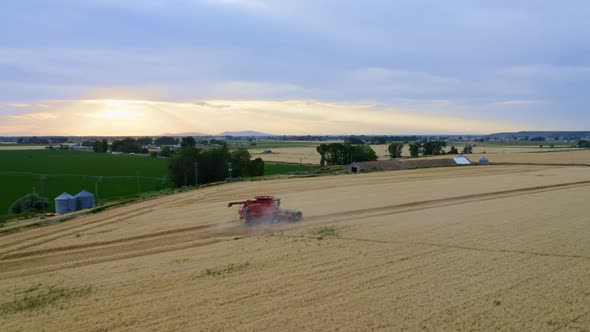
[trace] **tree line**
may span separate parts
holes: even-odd
[[[264,175],[264,163],[261,158],[251,159],[251,155],[245,148],[241,148],[231,151],[225,144],[219,147],[197,148],[195,139],[191,137],[185,137],[180,142],[181,148],[177,150],[171,157],[169,167],[169,177],[176,187],[188,186],[223,181],[231,176],[232,178],[260,176]]]
[[[452,154],[458,154],[459,150],[453,145],[448,152],[443,149],[447,146],[447,142],[442,140],[432,140],[430,141],[421,141],[409,143],[408,148],[409,146],[410,157],[429,156]],[[387,147],[391,158],[398,158],[402,157],[402,153],[405,143],[399,142],[393,142]],[[461,153],[468,154],[472,153],[473,146],[470,144],[466,144]]]
[[[322,143],[315,149],[321,156],[320,162],[321,166],[330,165],[342,165],[354,162],[369,161],[373,161],[378,159],[376,153],[370,146],[362,144],[363,145],[353,145],[349,143]]]

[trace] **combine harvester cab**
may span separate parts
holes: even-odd
[[[289,210],[280,208],[280,199],[272,196],[256,196],[254,200],[250,200],[233,202],[228,203],[228,207],[235,205],[242,205],[238,212],[241,220],[242,219],[248,224],[266,223],[291,222],[301,221],[302,217],[302,212],[297,210]]]

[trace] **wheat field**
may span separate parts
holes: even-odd
[[[492,162],[507,163],[559,164],[586,164],[590,163],[590,150],[573,149],[543,148],[527,146],[495,146],[479,147],[477,146],[473,148],[473,154],[467,155],[472,161],[476,161],[485,156]],[[273,162],[279,162],[298,163],[319,165],[320,161],[320,156],[316,151],[316,147],[294,147],[292,148],[282,148],[272,149],[272,154],[265,154],[263,149],[251,149],[249,150],[254,158],[261,157],[264,161]],[[379,159],[389,159],[387,151],[387,145],[371,145],[371,147],[376,153]],[[410,155],[408,145],[405,145],[401,154],[406,157]],[[448,158],[452,155],[447,156],[438,156],[434,158]],[[461,150],[462,146],[457,148]]]
[[[578,167],[520,166],[482,166],[429,169],[235,183],[141,201],[57,224],[0,236],[0,325],[3,331],[147,331],[196,331],[235,330],[258,331],[345,330],[420,330],[459,331],[463,330],[560,331],[588,330],[590,326],[590,222],[585,205],[590,194],[590,168]],[[256,227],[244,226],[237,217],[237,207],[227,208],[228,202],[261,194],[281,196],[284,207],[303,210],[303,222]]]

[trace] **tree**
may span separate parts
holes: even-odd
[[[107,151],[105,150],[103,150],[103,145],[101,141],[97,140],[92,144],[93,151],[99,153],[103,153]]]
[[[193,148],[196,144],[196,141],[193,137],[189,136],[182,138],[180,143],[181,147],[193,146]]]
[[[137,139],[138,144],[145,146],[153,144],[153,139],[150,137],[145,137]]]
[[[339,143],[332,143],[328,144],[321,144],[315,149],[321,156],[325,164],[330,165],[340,165],[347,164],[354,161],[358,162],[367,161],[372,161],[377,160],[377,156],[374,150],[368,145],[363,144],[361,145],[355,145]],[[320,160],[321,164],[322,160]]]
[[[166,146],[162,148],[158,154],[161,157],[169,158],[173,156],[174,155],[174,151],[168,146]]]
[[[50,137],[49,139],[52,144],[60,144],[69,142],[67,137],[58,136],[56,137]]]
[[[225,180],[229,175],[228,167],[227,163],[230,162],[231,156],[228,147],[225,145],[220,147],[203,149],[200,151],[199,158],[199,183],[207,183]]]
[[[451,154],[459,154],[458,151],[458,149],[454,146],[453,145],[448,153]]]
[[[418,157],[420,153],[422,150],[422,143],[420,142],[409,143],[410,155],[412,157]]]
[[[196,184],[195,177],[195,168],[194,164],[199,161],[200,150],[194,147],[186,147],[179,150],[179,152],[170,160],[169,167],[169,177],[175,185],[176,187],[187,186]]]
[[[359,137],[355,136],[350,136],[346,138],[345,137],[344,143],[347,144],[365,144],[364,140]]]
[[[347,161],[345,160],[351,161],[346,156],[346,149],[344,144],[340,143],[331,143],[327,145],[326,162],[328,165],[342,165]]]
[[[404,143],[392,142],[388,147],[388,151],[390,155],[391,158],[398,158],[402,156],[402,152],[404,145]]]
[[[107,152],[109,148],[108,141],[105,139],[103,139],[102,142],[102,151],[106,153]]]
[[[166,145],[175,145],[179,142],[177,138],[164,136],[162,137],[157,138],[154,140],[154,144],[159,146]]]
[[[423,151],[423,155],[427,156],[428,155],[440,155],[444,153],[443,148],[446,147],[446,141],[436,140],[431,140],[433,141],[428,141],[423,143],[422,146]]]
[[[325,166],[326,156],[326,155],[328,152],[328,148],[327,144],[323,143],[316,147],[316,151],[320,154],[321,159],[320,160],[320,164],[323,168]]]
[[[466,144],[462,151],[463,154],[471,154],[473,150],[473,146],[470,144]]]
[[[231,152],[231,158],[230,160],[232,164],[232,170],[233,168],[232,176],[239,177],[252,174],[248,174],[248,167],[250,162],[251,156],[247,149],[243,148],[239,148]]]
[[[586,140],[580,140],[578,143],[578,147],[581,148],[590,148],[590,141]]]
[[[389,139],[385,136],[375,136],[369,139],[372,144],[386,144],[388,140]]]
[[[9,211],[10,213],[17,214],[29,212],[43,212],[49,208],[49,204],[48,199],[37,194],[29,194],[17,200],[10,206]]]
[[[528,140],[530,141],[545,141],[545,137],[539,136],[535,137],[533,137]]]
[[[128,137],[122,140],[115,140],[112,144],[112,150],[114,151],[126,153],[140,153],[142,152],[142,148],[137,142],[135,139]]]
[[[264,161],[260,158],[256,158],[249,163],[248,166],[247,174],[250,176],[263,176],[264,174]]]
[[[345,154],[344,164],[346,164],[350,161],[354,162],[373,161],[377,160],[378,157],[374,150],[368,145],[363,144],[361,145],[345,145],[346,152],[349,154],[348,159]]]

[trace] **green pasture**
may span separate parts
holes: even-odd
[[[287,174],[291,172],[306,172],[316,170],[316,172],[319,168],[319,166],[313,166],[303,165],[303,166],[295,164],[269,163],[265,163],[264,170],[264,175]]]
[[[168,160],[135,155],[116,155],[64,150],[30,150],[0,151],[0,215],[5,215],[13,201],[29,193],[35,192],[49,198],[52,211],[54,203],[53,199],[64,191],[74,195],[84,189],[97,195],[97,202],[114,199],[135,196],[140,193],[163,189],[170,187],[170,183],[166,180]]]

